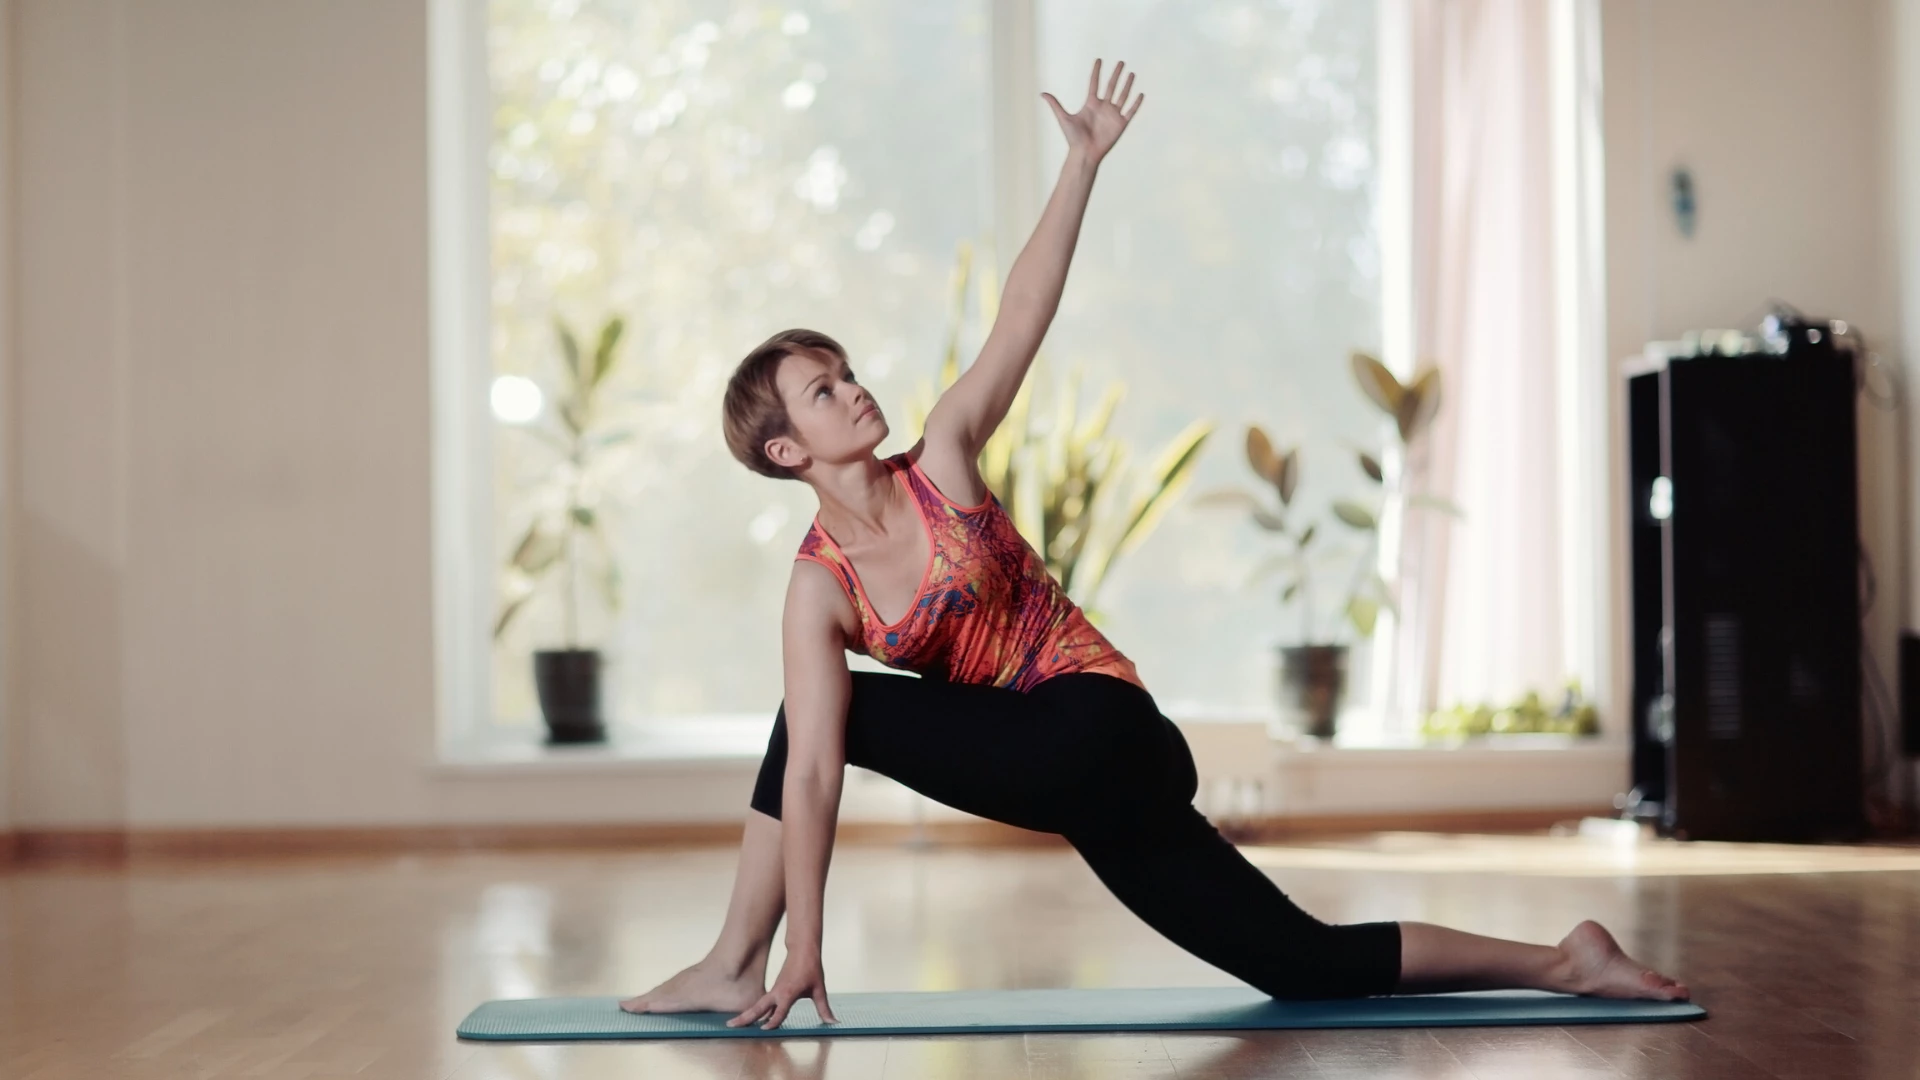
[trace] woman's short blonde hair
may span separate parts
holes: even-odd
[[[804,328],[780,331],[752,350],[738,365],[726,388],[723,404],[723,433],[732,455],[756,473],[778,479],[796,479],[792,471],[772,461],[765,453],[766,441],[792,434],[789,415],[775,378],[782,359],[803,348],[826,350],[845,362],[847,355],[843,347],[829,335]]]

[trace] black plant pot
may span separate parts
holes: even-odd
[[[1280,709],[1284,724],[1300,735],[1321,739],[1331,739],[1335,736],[1337,718],[1346,693],[1348,648],[1344,645],[1282,647],[1279,680]]]
[[[548,730],[548,745],[605,742],[606,735],[601,714],[601,654],[595,650],[568,649],[535,651],[534,656],[535,680],[542,711]]]

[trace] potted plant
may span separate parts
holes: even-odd
[[[1288,548],[1259,564],[1251,578],[1255,583],[1278,572],[1283,575],[1280,603],[1298,606],[1301,621],[1298,641],[1278,647],[1279,734],[1290,733],[1331,740],[1346,693],[1350,641],[1372,636],[1381,610],[1396,611],[1393,584],[1379,573],[1379,520],[1394,506],[1429,506],[1458,513],[1445,501],[1403,492],[1397,467],[1390,478],[1380,456],[1363,449],[1356,452],[1362,472],[1380,491],[1376,501],[1336,500],[1330,505],[1335,518],[1364,541],[1356,547],[1316,546],[1320,523],[1304,519],[1292,506],[1300,476],[1300,447],[1278,450],[1263,429],[1254,424],[1247,431],[1246,450],[1249,466],[1277,498],[1277,505],[1251,493],[1232,489],[1207,493],[1196,500],[1199,505],[1232,505],[1246,507],[1254,524],[1284,541]],[[1383,364],[1362,352],[1350,355],[1354,375],[1366,396],[1392,418],[1397,461],[1430,423],[1439,406],[1440,372],[1430,367],[1406,384],[1401,384]],[[1321,620],[1326,591],[1316,587],[1319,577],[1331,570],[1344,575],[1337,618],[1330,627]]]
[[[559,579],[565,643],[563,648],[538,649],[532,654],[536,689],[550,744],[603,742],[606,737],[601,691],[604,662],[600,650],[580,646],[579,603],[583,576],[592,576],[609,611],[616,611],[620,604],[618,563],[604,528],[598,485],[592,482],[595,467],[608,448],[632,436],[631,428],[605,422],[601,394],[615,366],[624,324],[617,316],[604,323],[591,355],[583,354],[579,341],[562,319],[554,320],[564,369],[551,415],[558,420],[557,430],[533,424],[531,415],[518,424],[557,454],[545,481],[544,502],[508,558],[504,568],[502,605],[492,633],[497,643],[548,582]]]

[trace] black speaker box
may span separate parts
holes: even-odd
[[[1697,839],[1790,841],[1856,837],[1863,834],[1861,629],[1853,355],[1824,344],[1800,342],[1786,352],[1676,359],[1628,379],[1633,732],[1631,812],[1654,821],[1666,834]]]
[[[1905,757],[1920,757],[1920,634],[1905,630],[1901,635],[1899,653],[1899,690],[1901,705],[1902,747]]]

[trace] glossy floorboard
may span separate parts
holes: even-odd
[[[699,956],[717,929],[735,857],[730,850],[355,857],[27,865],[0,872],[0,1075],[13,1080],[186,1077],[286,1080],[533,1080],[537,1078],[779,1078],[1356,1077],[1885,1077],[1920,1078],[1920,853],[1787,849],[1621,849],[1578,839],[1379,837],[1309,847],[1250,849],[1249,854],[1312,912],[1334,920],[1419,919],[1530,940],[1554,941],[1581,917],[1598,917],[1644,958],[1685,978],[1714,1015],[1701,1023],[1621,1027],[1297,1031],[1218,1035],[1047,1035],[626,1044],[488,1045],[456,1041],[452,1028],[478,1001],[504,997],[637,993]],[[830,888],[826,964],[830,987],[845,991],[998,987],[1231,985],[1231,980],[1156,937],[1113,901],[1069,849],[932,851],[850,846],[837,850]]]

